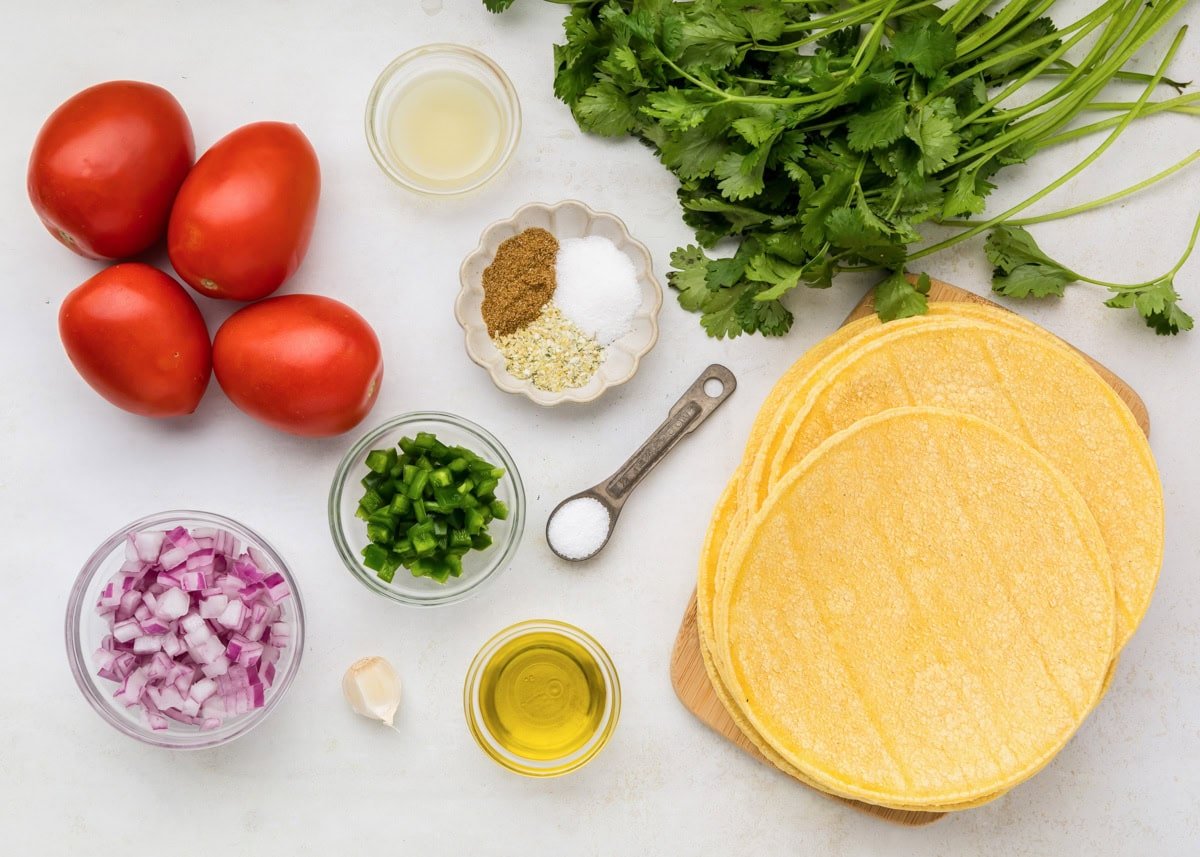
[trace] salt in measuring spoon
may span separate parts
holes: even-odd
[[[626,499],[652,468],[660,461],[686,436],[692,432],[736,390],[736,379],[730,370],[718,363],[706,368],[669,411],[668,417],[621,467],[607,479],[560,502],[550,514],[546,527],[546,538],[552,552],[566,561],[580,561],[592,558],[608,543]],[[598,532],[583,550],[565,550],[561,533],[557,546],[554,537],[554,522],[567,506],[582,500],[583,505],[573,507],[568,514],[586,526],[590,520],[595,523],[595,502],[607,513],[607,526],[603,533]]]

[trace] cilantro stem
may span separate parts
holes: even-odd
[[[1154,35],[1157,19],[1165,10],[1168,18],[1185,0],[1170,0],[1161,7],[1151,6],[1144,7],[1138,2],[1131,3],[1117,15],[1109,29],[1093,47],[1093,55],[1098,49],[1105,56],[1104,61],[1091,70],[1086,80],[1074,87],[1056,104],[1026,119],[1016,122],[1006,130],[986,142],[958,154],[951,164],[957,165],[974,158],[965,170],[976,171],[1007,148],[1021,142],[1034,143],[1071,121],[1109,81],[1111,74],[1124,65],[1132,54]],[[1125,34],[1119,48],[1111,48],[1113,32]],[[1136,20],[1142,11],[1140,25],[1130,26],[1130,16]],[[1119,124],[1122,131],[1127,123],[1123,118]],[[1152,18],[1152,26],[1146,27],[1145,21]],[[1143,93],[1140,103],[1146,99],[1148,93]],[[1156,77],[1162,74],[1161,68]]]
[[[1045,138],[1036,141],[1036,146],[1039,150],[1084,137],[1096,132],[1113,127],[1121,122],[1121,116],[1114,116]],[[1193,93],[1158,102],[1149,102],[1140,109],[1137,118],[1142,119],[1161,112],[1177,112],[1197,115],[1198,108],[1190,105],[1200,101],[1200,93]],[[1115,109],[1126,111],[1132,108],[1132,104],[1123,103],[1118,107],[1116,103],[1094,102],[1087,108],[1100,110]]]
[[[953,28],[955,32],[959,32],[972,22],[989,7],[994,0],[960,0],[939,17],[939,22]]]
[[[1137,292],[1155,284],[1172,279],[1186,263],[1195,249],[1200,232],[1200,212],[1198,212],[1188,241],[1184,250],[1175,263],[1168,271],[1161,275],[1138,283],[1124,284],[1111,282],[1088,277],[1064,267],[1063,270],[1078,280],[1106,288],[1114,292],[1122,293],[1127,292]]]
[[[1076,29],[1084,28],[1084,36],[1103,22],[1110,9],[1121,5],[1125,0],[1108,0],[1104,4],[1071,25],[1030,42],[1022,44],[991,56],[983,62],[978,63],[953,76],[936,91],[930,93],[925,97],[926,102],[959,84],[970,79],[999,64],[1029,56],[1034,49],[1049,45],[1061,39],[1063,35]],[[1065,47],[1054,53],[1059,54],[1064,52],[1082,36],[1077,36]],[[1004,94],[990,100],[988,105],[993,105],[1003,100]],[[959,58],[969,60],[974,58],[969,56]]]
[[[1102,25],[1110,32],[1118,26],[1123,30],[1125,26],[1121,16],[1112,17],[1112,9],[1124,7],[1122,15],[1127,13],[1129,6],[1126,0],[1109,0],[1091,13],[1059,31],[1027,44],[1010,48],[975,66],[974,71],[983,71],[1001,62],[1020,59],[1035,48],[1058,41],[1063,34],[1077,30],[1072,37],[1061,44],[983,105],[961,120],[962,126],[972,123],[990,112],[995,113],[995,108],[1045,69]],[[1076,81],[1087,73],[1086,61],[1063,81],[1039,98],[1021,108],[1022,114],[1056,99],[1060,93],[1070,91]],[[1098,51],[1106,50],[1107,45],[1103,36],[1089,55],[1088,60]],[[1004,111],[1011,122],[1013,111]]]
[[[1149,81],[1153,75],[1123,70],[1115,73],[1112,78],[1122,81],[1144,83]],[[1065,60],[1059,59],[1053,68],[1048,69],[1043,72],[1043,76],[1057,76],[1064,75],[1075,68],[1073,64]],[[1183,82],[1165,77],[1160,81],[1160,85],[1169,86],[1182,95],[1184,89],[1190,86],[1191,82]]]
[[[1007,219],[1004,225],[1015,226],[1027,226],[1047,222],[1072,216],[1102,207],[1137,193],[1180,171],[1200,159],[1200,149],[1165,169],[1137,183],[1094,200],[1050,213],[1024,218]],[[968,228],[974,225],[973,221],[951,220],[938,220],[939,225]]]
[[[785,27],[785,32],[812,29],[811,25],[834,18],[839,18],[851,15],[838,23],[823,27],[821,31],[794,41],[773,45],[755,45],[755,50],[770,52],[782,52],[795,50],[818,41],[828,35],[828,30],[837,30],[859,25],[873,18],[876,10],[887,3],[876,2],[862,5],[825,18],[799,23]],[[910,5],[896,9],[890,13],[888,17],[895,17],[937,4],[938,0],[918,0]]]
[[[1011,22],[1019,15],[1027,10],[1031,4],[1025,0],[1012,0],[996,16],[960,41],[957,51],[960,57],[969,54],[975,49],[989,44],[997,35],[1001,36],[1003,42],[1010,42],[1019,33],[1030,25],[1056,2],[1056,0],[1041,0],[1026,16],[1020,24],[1010,26]]]
[[[883,6],[888,5],[889,0],[870,0],[855,6],[848,6],[840,10],[824,16],[790,24],[784,26],[784,32],[795,32],[819,29],[840,29],[872,18],[877,10]]]
[[[818,104],[822,102],[836,103],[836,97],[860,79],[869,69],[879,49],[883,34],[883,26],[898,4],[900,0],[886,0],[866,36],[859,45],[850,66],[850,74],[830,90],[803,96],[783,97],[759,95],[742,95],[731,93],[689,73],[654,45],[654,50],[661,61],[695,86],[731,102],[787,105]],[[933,0],[922,0],[923,5]]]
[[[953,237],[929,246],[909,255],[907,260],[912,261],[938,252],[981,233],[999,223],[1005,222],[1013,215],[1022,211],[1040,200],[1072,179],[1098,159],[1111,146],[1137,115],[1148,99],[1177,52],[1187,31],[1186,26],[1180,28],[1150,81],[1131,111],[1123,116],[1118,124],[1100,145],[1068,171],[1025,200],[996,215]]]

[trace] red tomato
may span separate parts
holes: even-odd
[[[211,347],[206,325],[191,295],[170,276],[146,264],[126,263],[106,268],[73,290],[62,303],[59,315],[59,334],[70,359],[81,376],[94,390],[117,407],[143,416],[168,417],[193,413],[203,395],[211,375]]]
[[[189,121],[178,102],[164,88],[132,81],[114,81],[87,88],[66,101],[46,120],[35,142],[27,173],[28,194],[38,215],[50,233],[72,250],[88,258],[117,259],[137,255],[163,237],[174,199],[194,160],[194,141]]]
[[[281,431],[304,436],[329,436],[343,433],[360,423],[375,404],[384,371],[379,341],[371,327],[358,313],[336,300],[312,295],[287,295],[266,300],[240,309],[222,324],[214,340],[213,361],[218,383],[236,406],[249,415]]]
[[[182,186],[171,214],[168,233],[168,251],[172,265],[183,280],[199,292],[211,297],[245,301],[256,300],[272,293],[297,270],[306,253],[315,221],[320,189],[320,172],[316,154],[306,137],[296,126],[271,121],[242,126],[222,139],[202,156]]]

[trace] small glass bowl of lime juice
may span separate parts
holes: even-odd
[[[381,169],[398,184],[415,192],[432,196],[451,196],[468,193],[483,186],[503,169],[518,144],[521,122],[520,106],[514,88],[504,71],[490,58],[470,48],[452,44],[430,44],[411,50],[397,58],[381,73],[370,94],[365,117],[368,146]]]

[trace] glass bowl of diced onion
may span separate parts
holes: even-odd
[[[115,729],[146,744],[173,749],[209,749],[239,738],[267,718],[283,698],[298,670],[304,643],[304,616],[300,593],[286,564],[265,539],[240,523],[220,515],[198,511],[168,511],[138,519],[114,533],[95,550],[78,575],[68,601],[65,630],[69,663],[78,685],[88,703]]]

